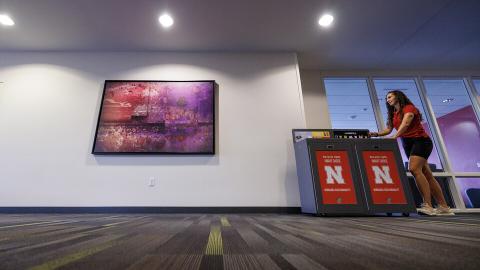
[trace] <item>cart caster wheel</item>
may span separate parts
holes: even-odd
[[[402,213],[402,216],[407,217],[411,216],[410,215],[410,213]]]
[[[387,216],[390,217],[392,216],[392,213],[387,213]]]

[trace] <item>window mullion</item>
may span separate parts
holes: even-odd
[[[373,109],[377,124],[378,130],[379,131],[383,130],[387,127],[386,126],[383,119],[382,113],[380,107],[379,101],[375,87],[375,85],[371,76],[370,75],[367,79],[367,84]]]
[[[471,78],[464,78],[463,80],[472,104],[473,109],[478,122],[480,125],[480,107],[477,96],[476,92],[474,90],[474,86],[472,81]]]

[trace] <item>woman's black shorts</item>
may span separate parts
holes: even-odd
[[[428,137],[418,137],[414,138],[402,138],[403,147],[405,151],[406,156],[409,158],[411,155],[423,157],[423,158],[428,159],[433,149],[433,145],[432,140]]]

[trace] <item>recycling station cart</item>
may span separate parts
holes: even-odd
[[[369,139],[368,130],[294,129],[292,132],[293,136],[301,202],[302,213],[309,213],[318,215],[339,214],[368,215],[382,213],[389,215],[393,213],[401,213],[406,216],[417,212],[406,174],[403,169],[401,157],[396,140],[390,139]]]

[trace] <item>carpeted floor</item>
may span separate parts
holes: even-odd
[[[480,215],[459,215],[452,217],[318,217],[301,215],[255,214],[144,214],[35,214],[0,214],[0,269],[206,269],[416,269],[480,269]]]

